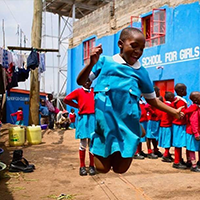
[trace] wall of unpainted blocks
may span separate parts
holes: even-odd
[[[164,5],[168,5],[170,7],[175,7],[181,4],[186,4],[194,2],[197,2],[197,0],[115,0],[114,3],[112,2],[96,10],[92,13],[82,18],[74,23],[73,32],[73,37],[70,41],[70,49],[80,44],[84,40],[90,36],[95,35],[99,38],[104,37],[102,36],[113,34],[125,27],[127,27],[130,23],[131,16],[138,16],[142,14],[150,12],[154,8],[158,8]]]

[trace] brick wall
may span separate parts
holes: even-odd
[[[115,0],[113,5],[112,2],[96,10],[92,13],[82,18],[74,23],[73,30],[73,38],[70,39],[70,44],[69,48],[79,45],[83,40],[92,35],[96,35],[99,38],[103,37],[103,36],[112,34],[129,25],[131,16],[138,16],[145,13],[150,12],[154,8],[158,8],[164,5],[167,5],[171,7],[174,7],[180,4],[185,4],[194,2],[198,2],[195,0],[161,0],[163,1],[157,0]]]

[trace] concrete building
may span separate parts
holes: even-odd
[[[134,0],[115,0],[98,9],[75,22],[73,29],[73,37],[70,41],[70,47],[68,51],[67,94],[78,87],[76,83],[76,78],[78,74],[88,60],[90,51],[92,47],[100,43],[103,45],[103,55],[113,55],[120,52],[117,43],[121,30],[126,27],[131,26],[136,27],[142,30],[146,38],[146,47],[140,61],[143,66],[147,68],[151,79],[154,84],[160,87],[162,97],[165,91],[174,91],[174,87],[176,83],[184,83],[188,89],[188,97],[191,91],[200,91],[200,81],[199,77],[200,69],[199,63],[200,53],[200,34],[199,30],[200,18],[200,8],[199,1],[187,0],[144,0],[140,1]]]

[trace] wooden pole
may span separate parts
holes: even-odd
[[[30,83],[30,95],[29,114],[29,125],[33,125],[31,124],[38,125],[39,123],[39,101],[40,95],[39,97],[40,87],[40,83],[38,77],[38,68],[34,69],[36,70],[31,70]],[[40,48],[41,46],[42,25],[42,0],[34,0],[34,9],[32,26],[32,30],[31,39],[32,47],[36,48]]]

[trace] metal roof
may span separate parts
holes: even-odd
[[[114,0],[46,0],[46,5],[43,6],[43,9],[46,9],[47,12],[49,12],[60,15],[61,16],[72,17],[72,7],[74,3],[75,5],[75,18],[78,19],[79,19],[90,13],[99,8]]]

